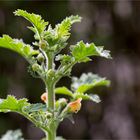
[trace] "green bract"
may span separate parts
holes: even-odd
[[[26,11],[19,9],[13,13],[17,16],[20,16],[24,18],[29,21],[32,25],[31,27],[27,27],[35,33],[35,42],[31,43],[34,45],[29,45],[24,43],[21,39],[13,39],[7,35],[3,35],[0,39],[0,47],[12,50],[18,53],[26,59],[29,63],[29,67],[28,71],[30,72],[32,76],[42,79],[45,85],[46,90],[44,94],[41,95],[41,100],[45,103],[39,103],[33,104],[29,103],[27,99],[21,99],[17,100],[14,96],[8,95],[6,99],[0,99],[0,112],[16,112],[22,115],[32,122],[46,134],[46,138],[43,139],[52,140],[56,140],[56,131],[59,124],[63,119],[67,117],[71,120],[73,113],[77,113],[80,109],[82,100],[90,100],[94,102],[99,103],[100,99],[98,95],[94,93],[89,94],[89,90],[94,88],[98,86],[110,86],[110,81],[105,78],[102,78],[97,75],[90,73],[86,74],[82,74],[80,78],[74,77],[72,79],[71,90],[65,87],[56,87],[57,82],[64,76],[70,76],[73,66],[78,63],[91,61],[93,56],[98,56],[106,58],[111,58],[110,51],[106,50],[101,46],[97,46],[93,43],[88,44],[81,41],[74,45],[70,45],[70,54],[57,54],[68,45],[67,41],[70,36],[70,31],[73,24],[81,21],[81,17],[79,15],[66,17],[62,22],[57,24],[54,28],[39,15],[33,13],[31,14]],[[55,61],[59,61],[60,65],[56,69],[55,65]],[[56,101],[55,95],[58,95],[63,95],[63,99],[58,97]]]

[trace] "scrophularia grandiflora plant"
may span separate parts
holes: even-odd
[[[32,44],[33,45],[25,44],[22,39],[13,39],[7,35],[3,35],[0,39],[0,47],[9,49],[14,51],[18,53],[22,56],[28,61],[29,65],[29,70],[32,76],[40,78],[44,83],[46,88],[43,94],[40,95],[43,103],[39,103],[33,104],[28,102],[27,98],[17,100],[14,96],[8,95],[6,99],[0,99],[0,111],[5,113],[10,112],[15,112],[20,114],[32,122],[35,126],[39,128],[44,132],[46,136],[44,139],[51,140],[56,140],[56,131],[59,124],[61,122],[66,118],[70,117],[81,109],[81,105],[83,100],[90,100],[99,104],[100,100],[99,95],[86,93],[87,91],[98,86],[108,86],[111,82],[105,78],[102,78],[97,75],[90,73],[86,74],[82,74],[80,78],[72,77],[71,90],[64,86],[62,87],[56,87],[56,85],[62,77],[69,76],[71,75],[71,71],[74,65],[78,63],[86,62],[91,61],[90,57],[95,56],[100,56],[106,58],[111,58],[110,51],[104,50],[103,46],[97,46],[93,43],[85,43],[82,41],[80,41],[76,44],[70,46],[70,54],[60,54],[61,50],[65,48],[68,44],[67,41],[70,36],[70,32],[72,24],[81,21],[81,19],[78,15],[74,16],[66,17],[60,24],[56,24],[54,28],[48,22],[44,21],[40,15],[35,14],[31,14],[23,10],[18,9],[13,13],[17,16],[21,16],[30,22],[32,26],[27,28],[34,32],[35,43],[34,41]],[[60,65],[56,69],[55,61],[59,61]],[[62,95],[62,98],[56,98],[57,95]]]

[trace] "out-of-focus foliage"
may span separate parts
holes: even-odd
[[[84,100],[92,100],[94,102],[99,103],[100,101],[100,99],[98,95],[94,94],[95,95],[89,94],[89,96],[86,92],[89,90],[98,86],[108,86],[110,85],[110,81],[105,79],[106,78],[102,78],[95,74],[89,73],[87,74],[82,74],[80,78],[74,77],[72,79],[71,90],[72,90],[71,92],[68,88],[64,87],[58,87],[55,89],[55,93],[58,94],[66,95],[70,97],[71,98],[75,99],[82,98]]]
[[[22,134],[20,130],[16,130],[14,131],[10,130],[8,131],[7,131],[5,135],[2,136],[1,140],[25,140],[22,138]]]
[[[108,86],[110,85],[110,81],[108,80],[105,79],[107,78],[102,78],[95,74],[89,73],[87,74],[82,74],[80,78],[74,77],[72,79],[72,83],[71,88],[76,92],[84,93],[89,90],[97,86]]]

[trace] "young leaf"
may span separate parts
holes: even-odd
[[[81,17],[77,16],[79,15],[73,16],[73,15],[69,17],[67,17],[59,24],[57,24],[54,30],[56,31],[56,34],[58,38],[66,38],[66,40],[68,36],[69,38],[70,33],[71,32],[69,32],[73,23],[80,22],[81,21]]]
[[[3,35],[3,37],[0,37],[0,47],[1,47],[12,50],[18,53],[27,59],[29,59],[31,56],[40,53],[36,50],[33,50],[33,49],[30,45],[26,44],[21,40],[16,39],[12,39],[11,37],[7,35]]]
[[[49,25],[47,31],[45,33],[45,39],[49,45],[51,49],[55,52],[55,54],[59,53],[62,49],[66,47],[67,43],[66,42],[70,36],[70,32],[72,24],[78,22],[82,21],[81,20],[81,16],[80,18],[77,14],[77,16],[72,16],[68,17],[65,19],[60,23],[56,25],[54,29],[52,29],[51,25]]]
[[[56,61],[60,61],[62,65],[66,65],[72,62],[74,58],[73,57],[69,55],[65,55],[64,53],[64,55],[60,54],[58,55],[57,55],[55,59]]]
[[[94,102],[99,103],[101,101],[99,96],[95,94],[90,94],[90,95],[82,93],[74,93],[74,98],[79,99],[77,98],[82,98],[82,100],[90,100]]]
[[[77,77],[73,77],[72,80],[72,84],[71,86],[74,91],[80,93],[84,93],[89,90],[97,86],[108,86],[110,85],[110,81],[105,79],[106,78],[102,78],[97,75],[90,73],[86,74],[82,74],[80,78],[78,79]]]
[[[21,113],[23,108],[24,107],[29,105],[30,104],[26,101],[28,100],[24,98],[24,99],[17,100],[14,96],[8,95],[6,99],[2,99],[0,103],[0,112],[7,112],[11,111]]]
[[[71,46],[71,50],[73,52],[71,52],[72,54],[75,58],[77,62],[86,62],[92,60],[88,57],[93,56],[99,56],[107,58],[111,58],[110,53],[111,52],[107,50],[103,50],[103,47],[98,47],[94,45],[96,44],[92,43],[90,44],[86,43],[86,44],[82,41],[79,42],[75,45]]]
[[[73,97],[73,94],[68,88],[64,87],[59,87],[55,89],[55,93],[57,94],[61,94],[66,95]]]
[[[31,14],[26,11],[18,9],[19,10],[17,10],[13,13],[17,16],[22,16],[23,17],[32,23],[33,27],[29,27],[29,29],[31,29],[34,33],[35,31],[36,37],[36,39],[41,39],[42,38],[42,34],[43,35],[47,25],[48,25],[48,22],[45,22],[40,15],[35,14],[33,13]]]

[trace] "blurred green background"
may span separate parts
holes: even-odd
[[[16,1],[0,0],[0,35],[4,34],[8,34],[14,38],[23,38],[24,42],[29,43],[33,42],[33,33],[29,31],[26,27],[30,24],[22,18],[14,17],[13,12],[19,8],[42,15],[44,19],[50,22],[53,26],[67,16],[72,15],[70,14],[83,16],[82,22],[74,25],[72,29],[72,35],[69,44],[75,44],[78,40],[83,40],[86,42],[93,42],[97,45],[103,45],[112,52],[113,60],[107,60],[103,58],[94,58],[92,62],[87,63],[77,64],[72,71],[72,75],[79,76],[84,72],[91,72],[100,74],[101,76],[105,76],[112,81],[111,87],[107,89],[105,88],[97,89],[97,94],[98,92],[102,100],[101,104],[96,104],[89,101],[88,102],[84,102],[81,110],[78,114],[74,115],[75,122],[74,126],[69,120],[65,120],[58,129],[58,135],[62,136],[67,139],[112,139],[116,140],[133,139],[140,139],[140,2],[131,0],[127,1],[119,0],[109,1],[77,0],[47,1],[37,0],[39,1],[25,0]],[[0,98],[5,98],[9,94],[15,95],[17,98],[28,97],[30,102],[41,102],[40,95],[45,91],[44,86],[41,80],[32,78],[27,71],[27,62],[19,55],[11,51],[3,49],[0,49]],[[4,134],[8,129],[14,130],[18,128],[22,130],[25,139],[31,139],[35,140],[43,137],[43,133],[32,125],[28,120],[17,114],[12,113],[6,114],[0,113],[0,136]],[[64,85],[69,87],[70,82],[69,78],[63,78],[58,85]],[[66,48],[62,53],[67,53],[69,48]]]

